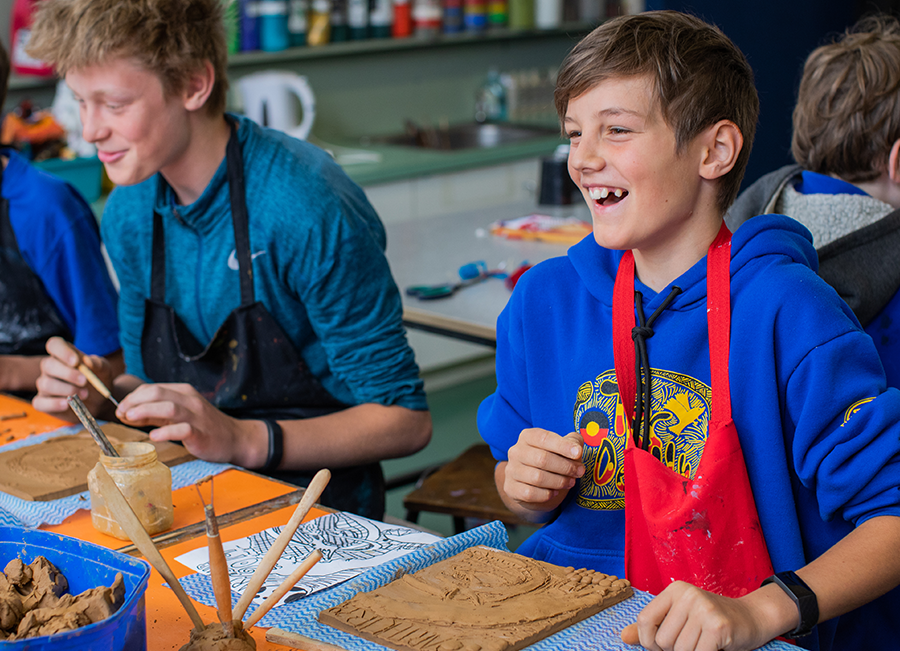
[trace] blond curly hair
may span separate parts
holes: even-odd
[[[190,75],[207,60],[211,63],[215,73],[215,85],[205,107],[212,114],[224,112],[228,85],[226,73],[227,54],[221,0],[42,0],[37,5],[27,50],[30,55],[54,66],[61,77],[70,70],[103,63],[113,58],[133,58],[160,78],[164,91],[170,96],[183,90]]]

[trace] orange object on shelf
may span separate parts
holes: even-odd
[[[53,117],[49,111],[35,111],[28,119],[24,119],[12,112],[8,113],[4,119],[0,133],[0,139],[5,143],[24,144],[22,143],[41,144],[55,140],[64,140],[66,136],[66,131]]]

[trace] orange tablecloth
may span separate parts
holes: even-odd
[[[29,402],[4,394],[0,394],[0,446],[29,436],[54,430],[72,424],[34,409]],[[24,412],[25,416],[16,417]]]

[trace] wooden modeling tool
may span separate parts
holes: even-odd
[[[203,631],[205,626],[196,609],[172,571],[154,544],[149,534],[141,523],[119,488],[100,463],[97,467],[96,478],[99,484],[101,494],[112,516],[146,559],[167,582],[174,592],[192,621],[196,630]]]
[[[312,479],[294,513],[261,561],[251,578],[234,609],[233,617],[237,620],[242,620],[247,608],[275,565],[305,516],[313,505],[319,498],[330,480],[331,474],[329,470],[321,469]]]
[[[231,589],[228,566],[218,528],[218,524],[214,509],[214,484],[211,483],[210,505],[205,504],[199,485],[212,480],[208,477],[194,484],[204,508],[211,578],[216,602],[218,616],[226,636],[230,638],[234,638],[234,626],[232,617]]]
[[[111,392],[101,380],[82,362],[77,368],[86,378],[91,385],[103,396],[110,401],[117,407],[119,406],[119,402],[112,396]]]
[[[322,554],[320,550],[316,549],[307,556],[297,567],[263,602],[244,623],[244,628],[248,629],[256,624],[284,595],[301,580],[313,566],[321,560]]]
[[[77,395],[72,395],[67,398],[67,402],[84,426],[101,448],[104,454],[111,457],[120,457],[119,453],[99,427],[96,421],[89,412],[84,404]]]

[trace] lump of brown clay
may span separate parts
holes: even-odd
[[[22,605],[26,611],[37,608],[43,608],[55,606],[60,596],[68,590],[68,584],[66,579],[56,567],[43,556],[38,556],[28,566],[24,565],[20,559],[16,558],[9,562],[4,570],[6,577],[22,597]]]
[[[58,569],[44,557],[38,556],[28,566],[16,559],[7,564],[4,572],[0,574],[0,639],[10,641],[47,635],[70,630],[106,619],[120,608],[125,599],[125,588],[122,574],[118,573],[111,587],[102,586],[87,590],[76,596],[64,593],[68,588],[68,582]]]
[[[5,639],[8,633],[15,630],[24,613],[21,596],[15,588],[9,581],[4,573],[0,572],[0,640]]]
[[[257,648],[254,639],[240,626],[240,622],[234,622],[234,637],[228,637],[222,624],[217,622],[208,625],[204,630],[200,631],[193,629],[190,634],[190,639],[189,643],[181,647],[180,651],[253,651]]]

